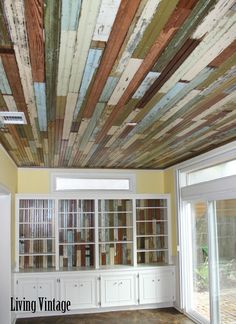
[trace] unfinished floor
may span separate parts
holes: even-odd
[[[51,323],[56,324],[93,324],[91,323],[102,324],[106,323],[113,324],[139,323],[146,324],[158,323],[179,324],[189,324],[193,323],[193,322],[173,308],[168,308],[164,309],[141,310],[129,311],[125,311],[113,312],[79,315],[56,316],[22,319],[18,319],[15,324],[47,324]]]

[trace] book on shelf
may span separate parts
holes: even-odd
[[[114,265],[115,263],[115,248],[114,247],[110,247],[109,249],[110,261],[110,265]]]
[[[149,263],[149,259],[150,255],[149,256],[150,253],[146,250],[149,250],[149,238],[145,238],[145,251],[146,249],[145,254],[145,263],[148,264]]]
[[[90,247],[91,246],[87,245],[85,247],[85,266],[88,267],[90,266],[90,256],[91,258],[90,251]]]
[[[78,249],[76,251],[76,267],[81,267],[81,251],[82,250]]]
[[[68,262],[68,266],[69,268],[72,267],[73,250],[73,246],[71,245],[67,245],[67,252]],[[73,232],[72,230],[68,230],[67,233],[67,242],[69,243],[73,243]]]
[[[59,257],[59,267],[62,268],[63,268],[64,264],[64,257],[65,256],[61,255]]]

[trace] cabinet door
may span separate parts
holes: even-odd
[[[116,306],[131,305],[135,304],[135,275],[105,275],[101,277],[101,306]]]
[[[173,302],[175,299],[175,287],[174,272],[171,270],[166,270],[168,271],[163,271],[157,274],[157,302]]]
[[[23,299],[32,301],[37,300],[37,281],[32,279],[33,280],[27,279],[19,279],[18,281],[17,279],[16,292],[16,298],[17,296],[19,300]]]
[[[132,276],[129,276],[119,279],[118,286],[118,291],[119,301],[120,305],[131,305],[135,304],[134,287],[134,276],[130,275]]]
[[[61,279],[61,300],[67,300],[71,302],[71,309],[81,309],[97,307],[97,298],[96,279],[95,275],[90,277],[80,277],[82,278],[75,277],[70,279],[65,278]]]
[[[78,304],[79,308],[88,308],[95,307],[97,306],[96,293],[96,279],[95,277],[93,278],[82,278],[78,280],[79,291],[78,300]]]
[[[156,303],[157,301],[157,279],[155,271],[154,273],[142,274],[139,275],[139,282],[140,298],[140,302],[141,304],[145,304]]]
[[[54,279],[45,279],[38,281],[37,287],[38,293],[38,297],[44,297],[48,299],[46,300],[52,300],[52,299],[57,297],[56,295],[56,291],[55,287],[56,283]]]
[[[174,270],[170,269],[163,269],[161,270],[157,270],[145,272],[139,274],[139,284],[140,304],[164,303],[165,302],[173,302],[175,298],[175,283]]]

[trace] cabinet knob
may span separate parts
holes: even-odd
[[[116,283],[115,281],[113,285],[117,285],[117,281]]]
[[[77,284],[75,284],[74,287],[77,287]]]
[[[36,286],[33,286],[33,289],[36,289]]]
[[[155,281],[153,278],[152,282],[154,283]]]
[[[119,281],[119,285],[122,285],[123,284],[122,280],[120,283]]]
[[[83,284],[80,284],[80,287],[83,287]]]
[[[160,282],[160,279],[158,279],[158,282]]]
[[[42,289],[42,286],[38,287],[41,289]]]

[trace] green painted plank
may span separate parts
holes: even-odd
[[[54,121],[56,114],[56,93],[57,77],[58,63],[59,51],[60,29],[61,0],[45,0],[45,13],[44,17],[45,31],[45,52],[46,60],[45,58],[46,76],[46,96],[47,116],[48,122]]]
[[[141,58],[143,59],[146,55],[150,48],[153,44],[163,28],[167,22],[170,16],[174,10],[178,2],[178,0],[172,0],[170,1],[162,0],[158,7],[157,8],[156,12],[152,20],[146,29],[142,38],[140,42],[136,48],[132,56],[132,57],[137,58]]]
[[[193,9],[189,16],[169,43],[164,52],[159,59],[152,70],[155,71],[161,72],[166,66],[173,58],[193,32],[201,21],[202,21],[209,11],[216,2],[216,0],[200,0],[197,4]]]

